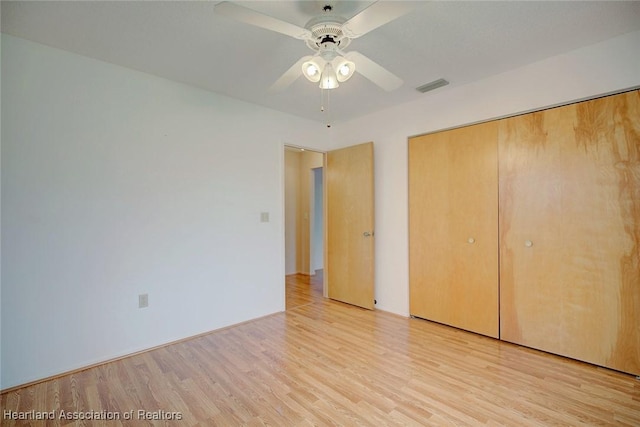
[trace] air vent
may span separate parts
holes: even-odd
[[[443,79],[439,79],[432,82],[428,83],[416,88],[416,90],[422,93],[425,93],[444,86],[448,85],[449,83],[447,80]]]

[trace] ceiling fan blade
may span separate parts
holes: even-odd
[[[401,79],[381,66],[364,55],[356,51],[350,51],[345,56],[346,58],[355,63],[355,71],[361,74],[368,79],[385,90],[390,91],[394,90],[400,87],[404,83]]]
[[[302,75],[302,64],[307,61],[314,57],[311,56],[305,56],[301,58],[294,64],[275,82],[270,86],[269,91],[276,92],[282,90],[292,84],[296,79]]]
[[[344,23],[342,29],[343,33],[348,37],[352,39],[359,37],[409,12],[414,6],[411,2],[377,1],[367,8]]]
[[[252,25],[283,34],[290,36],[297,39],[305,40],[311,36],[310,31],[298,26],[272,17],[242,6],[229,2],[224,1],[216,5],[214,9],[216,14],[228,17],[244,23]]]

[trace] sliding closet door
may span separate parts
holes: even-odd
[[[410,315],[498,338],[498,252],[497,241],[498,231],[497,122],[492,122],[468,127],[411,138],[409,142],[409,226],[410,256]]]
[[[502,120],[499,129],[500,187],[500,279],[501,339],[640,375],[640,93],[635,91],[628,93]]]

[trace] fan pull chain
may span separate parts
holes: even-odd
[[[330,102],[330,89],[321,89],[321,112],[324,113],[326,112],[327,116],[327,125],[326,123],[327,128],[330,128],[331,126],[330,111],[329,106]],[[326,104],[325,103],[325,91],[326,93]]]
[[[328,89],[326,90],[327,94],[327,128],[330,128],[331,126],[330,104],[330,89]]]

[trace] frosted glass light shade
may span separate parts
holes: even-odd
[[[334,66],[337,71],[337,81],[342,82],[347,81],[353,74],[355,70],[355,64],[352,62],[341,56],[338,56],[332,61]]]
[[[316,58],[312,58],[311,60],[307,61],[302,64],[302,71],[304,76],[310,81],[315,83],[320,81],[321,77],[321,73],[322,67],[318,62]]]
[[[329,62],[327,62],[323,70],[320,80],[320,85],[319,85],[321,89],[333,89],[339,86],[338,80],[339,81],[335,71],[332,64]]]

